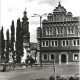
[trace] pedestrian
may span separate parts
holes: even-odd
[[[6,64],[3,64],[3,72],[6,72]]]
[[[34,62],[35,64],[35,60],[31,57],[30,58],[30,63],[32,68],[33,64]]]

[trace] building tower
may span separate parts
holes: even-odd
[[[22,23],[23,33],[23,46],[24,52],[23,61],[27,58],[27,54],[28,56],[30,52],[30,39],[29,26],[29,22],[28,21],[26,9],[25,10],[23,13]]]

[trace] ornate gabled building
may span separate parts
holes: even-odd
[[[40,39],[41,41],[41,50],[42,56],[41,60],[42,58],[42,63],[51,63],[55,60],[56,63],[64,63],[75,62],[79,62],[79,56],[80,48],[79,50],[80,44],[80,39],[79,41],[80,35],[80,17],[73,17],[73,14],[71,12],[67,12],[65,8],[60,4],[60,1],[58,7],[56,7],[53,11],[53,13],[49,13],[47,17],[47,20],[43,20],[42,24],[42,28],[38,27],[37,30],[37,40],[38,48],[37,46],[39,57],[40,59]],[[40,36],[40,32],[42,33],[41,38]]]

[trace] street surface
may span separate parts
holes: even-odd
[[[26,68],[27,67],[19,69],[15,69],[15,71],[1,72],[0,73],[0,80],[28,80],[35,79],[39,79],[43,78],[44,79],[49,80],[49,77],[52,75],[54,75],[54,70],[53,65],[48,66],[50,65],[46,66],[46,65],[42,67],[38,66],[34,67],[36,66],[31,67],[29,66]],[[73,75],[72,76],[79,73],[79,65],[56,65],[56,75],[61,75],[65,77],[69,76]]]

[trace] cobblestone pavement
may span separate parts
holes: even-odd
[[[36,67],[35,66],[33,67],[28,66],[26,69],[25,67],[23,68],[15,69],[13,72],[12,70],[7,72],[0,72],[0,80],[25,80],[38,79],[45,78],[43,79],[49,80],[49,77],[54,74],[54,70],[53,72],[54,69],[52,64],[51,66],[47,66],[39,67],[40,66]],[[63,75],[64,77],[74,75],[78,73],[79,73],[79,65],[56,65],[56,74],[59,75]]]

